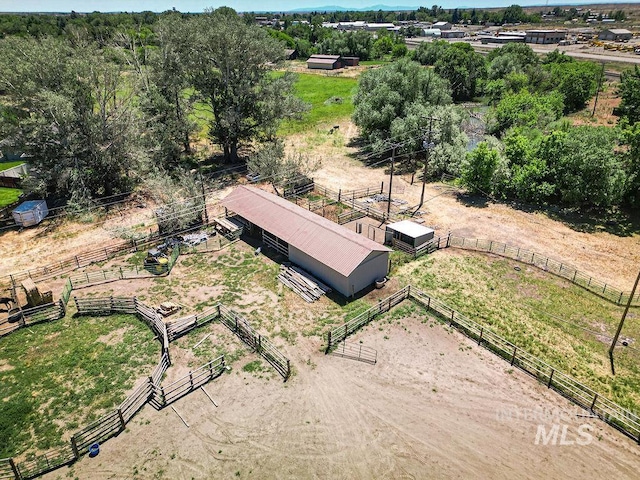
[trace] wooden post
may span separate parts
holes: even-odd
[[[123,430],[126,428],[126,424],[123,416],[122,411],[119,407],[117,411],[121,425],[121,429]]]
[[[516,345],[515,347],[514,345],[514,349],[511,361],[511,365],[513,366],[514,365],[517,349]]]
[[[551,372],[549,378],[548,385],[547,383],[548,388],[550,388],[552,384],[552,379],[555,371],[552,367]]]
[[[451,317],[450,326],[454,326],[453,325],[454,320],[455,312],[454,310],[451,310]]]
[[[598,398],[598,393],[594,394],[594,398],[590,408],[590,409],[593,413],[593,410],[595,406],[596,402]]]
[[[617,303],[620,304],[622,303],[623,292],[621,290],[619,298]]]
[[[329,331],[327,337],[327,347],[325,351],[325,354],[328,354],[330,350],[331,346],[331,331]]]
[[[289,377],[291,372],[290,365],[290,361],[291,360],[287,359],[287,371],[286,376],[284,380],[285,382]]]
[[[189,372],[190,384],[192,390],[193,388],[193,378],[192,373],[190,370]]]
[[[483,337],[483,327],[481,327],[481,330],[478,342],[478,345],[482,345],[481,344]]]
[[[13,472],[16,479],[16,480],[20,480],[22,478],[13,459],[14,458],[9,458],[9,464]]]
[[[338,202],[342,201],[341,200],[341,189],[340,187],[338,194]]]

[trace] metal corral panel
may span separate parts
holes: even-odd
[[[329,220],[300,207],[285,199],[253,187],[239,186],[221,202],[224,207],[280,239],[347,278],[362,262],[367,260],[372,252],[390,252],[390,249]]]
[[[16,224],[25,227],[36,225],[40,223],[48,214],[48,208],[45,200],[34,200],[24,202],[17,207],[12,211],[12,215]]]

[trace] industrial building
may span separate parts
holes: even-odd
[[[608,29],[599,33],[598,38],[600,40],[612,41],[621,42],[627,41],[633,38],[633,34],[629,30],[623,29]]]
[[[388,275],[390,249],[329,220],[296,205],[283,198],[253,187],[239,186],[221,202],[228,215],[234,215],[247,226],[244,230],[261,237],[265,246],[272,248],[338,292],[348,297],[352,296]]]
[[[566,30],[529,30],[526,32],[525,43],[542,44],[554,44],[559,43],[564,40],[566,40],[567,33]]]

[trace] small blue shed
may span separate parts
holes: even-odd
[[[26,227],[39,224],[48,214],[48,208],[45,200],[33,200],[29,201],[26,201],[21,204],[12,211],[13,218],[16,224],[22,227]]]

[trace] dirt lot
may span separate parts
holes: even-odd
[[[378,363],[373,365],[322,354],[315,343],[303,341],[286,352],[294,361],[298,372],[287,384],[238,371],[222,376],[205,387],[220,407],[215,407],[201,390],[195,392],[173,404],[189,425],[188,429],[170,407],[158,412],[146,406],[122,434],[104,444],[97,458],[85,457],[71,468],[56,471],[43,478],[139,479],[286,478],[390,479],[429,478],[636,478],[640,455],[637,445],[597,420],[575,416],[584,413],[472,342],[440,325],[406,318],[400,325],[377,321],[353,339],[378,350]],[[539,424],[549,432],[555,423],[568,427],[564,445],[535,444]],[[587,433],[580,437],[578,427]]]

